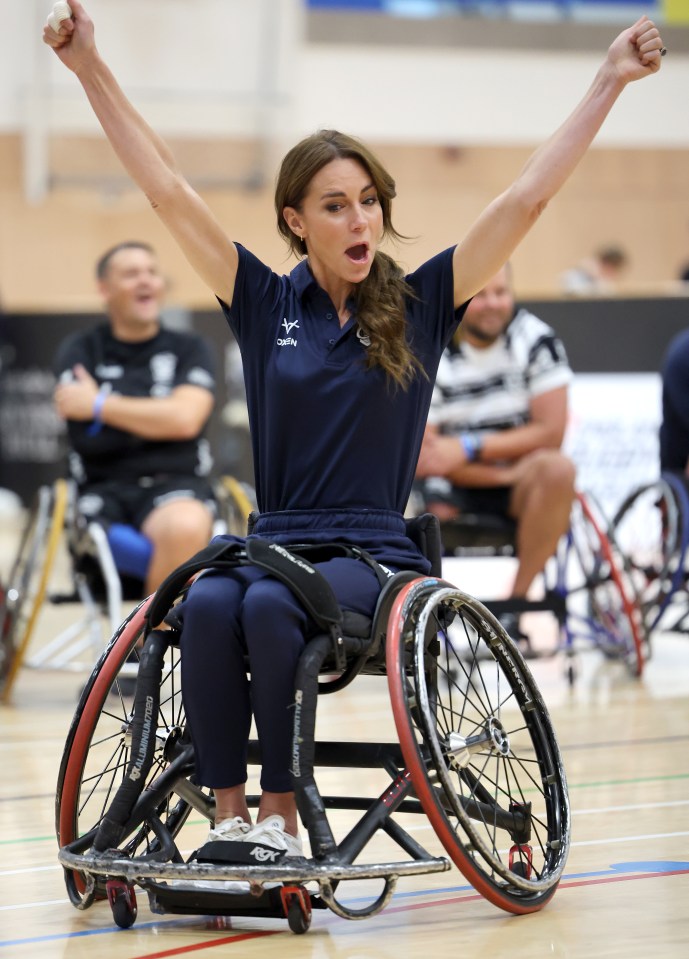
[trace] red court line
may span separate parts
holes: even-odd
[[[623,875],[611,877],[603,877],[598,879],[565,881],[561,882],[559,888],[567,888],[581,886],[611,883],[617,882],[630,881],[641,879],[659,878],[669,876],[685,875],[689,874],[689,869],[672,870],[644,873],[629,875]]]
[[[155,953],[148,953],[132,959],[164,959],[171,956],[183,955],[191,952],[223,945],[228,945],[273,935],[286,933],[286,929],[240,933],[236,935],[190,945]],[[558,888],[562,889],[656,878],[689,874],[689,868],[675,870],[587,879],[562,881]],[[383,915],[414,911],[428,908],[484,899],[481,894],[477,893],[385,908]],[[337,921],[337,917],[331,916],[332,921]]]
[[[227,945],[274,935],[280,933],[285,933],[284,929],[278,930],[267,930],[243,933],[206,942],[188,945],[154,953],[147,953],[143,956],[139,957],[134,957],[134,959],[164,959],[171,956],[181,955],[204,949],[213,948],[222,945]]]

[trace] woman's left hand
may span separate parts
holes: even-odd
[[[660,69],[663,44],[659,31],[653,22],[644,15],[631,27],[621,33],[608,49],[608,60],[624,83],[628,83],[642,78],[656,72]]]

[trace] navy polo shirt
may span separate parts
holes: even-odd
[[[662,470],[673,470],[684,471],[689,461],[689,330],[683,330],[672,339],[664,359],[662,369],[662,421],[660,429],[660,464]]]
[[[429,379],[417,373],[407,391],[390,384],[383,369],[366,369],[366,338],[361,336],[355,315],[341,328],[336,310],[329,296],[317,285],[305,260],[286,275],[278,275],[238,243],[239,263],[232,306],[220,303],[241,350],[252,439],[257,500],[259,511],[338,509],[385,509],[403,513],[409,498],[440,357],[466,308],[453,309],[453,247],[437,255],[405,278],[417,295],[407,303],[408,338]]]

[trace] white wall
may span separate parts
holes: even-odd
[[[167,132],[214,133],[222,136],[238,132],[255,132],[257,102],[275,107],[275,95],[290,85],[283,75],[301,29],[302,5],[296,0],[97,0],[86,0],[86,9],[95,22],[97,46],[130,96],[154,123],[161,124]],[[78,83],[41,41],[42,26],[52,6],[51,0],[0,0],[0,23],[11,25],[3,39],[3,53],[0,59],[0,132],[16,132],[25,126],[27,103],[44,93],[49,101],[49,124],[55,131],[81,133],[97,129]],[[285,105],[284,96],[276,106]],[[267,48],[268,55],[258,55]]]
[[[308,49],[301,66],[302,79],[297,107],[300,125],[307,129],[327,124],[379,140],[495,145],[539,143],[553,131],[585,92],[605,54],[518,52],[508,54],[478,49],[457,51],[366,48],[350,51],[319,45]],[[689,89],[689,57],[666,57],[660,74],[626,89],[600,132],[598,142],[610,146],[689,146],[689,113],[686,96]],[[310,77],[328,77],[327,83],[308,83]]]
[[[86,4],[96,23],[99,47],[135,103],[161,132],[227,135],[256,132],[256,124],[267,123],[287,140],[327,124],[379,141],[462,143],[534,143],[549,134],[588,87],[602,56],[571,52],[502,52],[476,49],[442,50],[303,44],[304,7],[301,0],[91,0]],[[51,7],[45,0],[0,0],[0,21],[3,25],[3,51],[0,61],[0,134],[23,130],[32,94],[47,92],[52,107],[41,119],[50,128],[68,133],[97,130],[77,83],[39,41],[40,27]],[[689,56],[669,53],[658,76],[627,89],[597,139],[604,145],[689,146],[689,113],[685,101],[689,83]],[[266,14],[273,52],[268,58],[259,55],[259,37],[265,36]],[[263,98],[263,111],[256,114],[256,97]]]

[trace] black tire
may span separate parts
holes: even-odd
[[[131,928],[137,917],[138,911],[135,892],[133,887],[119,882],[113,884],[109,882],[108,896],[114,921],[120,928],[125,929]]]
[[[551,899],[561,878],[570,845],[570,817],[566,780],[557,741],[545,704],[522,655],[494,616],[482,604],[445,582],[423,579],[403,587],[391,614],[387,643],[388,683],[402,752],[418,798],[450,858],[480,893],[499,907],[516,914],[536,912]],[[520,861],[532,860],[531,879],[521,875]]]
[[[309,930],[311,923],[311,915],[305,913],[298,898],[294,897],[288,907],[287,918],[289,927],[292,932],[299,935],[305,933]]]
[[[627,496],[611,521],[609,535],[619,548],[638,595],[647,636],[655,630],[678,589],[685,584],[686,576],[684,567],[689,537],[689,518],[684,502],[686,498],[680,481],[669,475],[639,487]]]
[[[130,758],[130,734],[133,702],[131,686],[150,598],[139,605],[128,617],[114,636],[84,687],[67,739],[59,772],[56,796],[56,834],[60,847],[73,842],[99,825],[123,778]],[[150,784],[168,764],[168,747],[184,735],[185,720],[179,676],[179,649],[171,646],[167,652],[161,682],[155,757],[144,788]],[[96,879],[95,886],[86,882],[84,876],[75,871],[65,870],[66,885],[72,903],[82,910],[106,895],[104,880]],[[156,812],[173,837],[181,829],[191,810],[187,803],[172,793],[161,802]],[[158,841],[145,823],[123,838],[119,846],[127,856],[143,855],[158,848]]]

